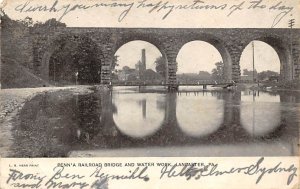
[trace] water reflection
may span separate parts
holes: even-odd
[[[110,91],[102,92],[96,91],[90,94],[81,95],[65,92],[61,92],[39,95],[25,104],[20,116],[20,124],[17,128],[18,132],[15,137],[15,148],[18,153],[22,152],[22,156],[66,156],[69,151],[79,150],[118,149],[131,149],[148,147],[159,148],[177,148],[184,147],[204,149],[221,149],[225,147],[229,150],[216,151],[206,151],[202,154],[229,155],[249,155],[250,151],[255,155],[260,155],[264,148],[257,150],[257,146],[264,146],[275,145],[267,154],[293,155],[297,154],[298,134],[300,100],[299,93],[238,91],[213,91],[166,93],[140,91],[136,88],[120,88]],[[34,150],[30,149],[23,151],[28,146],[35,146]],[[191,150],[190,155],[199,155],[200,151],[196,153]],[[282,144],[280,148],[276,151],[276,144]],[[39,148],[39,146],[47,146],[47,148]],[[284,146],[284,152],[279,150]]]
[[[281,110],[282,104],[280,104],[280,96],[272,94],[265,93],[261,93],[254,91],[244,91],[241,100],[241,123],[247,132],[254,136],[263,136],[268,134],[275,130],[280,125],[281,117]]]
[[[228,131],[233,127],[240,126],[235,131],[242,135],[257,136],[267,136],[276,130],[281,124],[283,120],[281,116],[284,105],[281,101],[280,93],[273,93],[254,91],[237,91],[233,92],[217,91],[187,92],[181,91],[176,94],[172,93],[163,94],[155,93],[139,93],[132,90],[129,94],[128,89],[121,88],[115,90],[115,95],[113,95],[113,103],[119,111],[113,117],[117,127],[125,134],[132,137],[144,137],[152,135],[159,130],[159,128],[172,126],[172,129],[180,128],[179,132],[183,132],[186,137],[204,137],[213,134],[221,128],[226,126]]]
[[[129,136],[133,137],[137,137],[139,138],[149,136],[159,129],[163,121],[164,117],[164,108],[160,105],[162,100],[164,99],[163,94],[157,94],[153,93],[145,94],[138,93],[128,94],[122,94],[115,93],[113,96],[113,103],[116,107],[117,111],[113,114],[113,118],[117,127],[118,127],[121,132]]]
[[[214,133],[221,125],[223,121],[224,117],[224,100],[219,98],[218,97],[218,93],[203,93],[199,96],[197,92],[196,95],[192,93],[186,94],[181,94],[180,92],[177,98],[176,115],[178,121],[178,125],[186,135],[196,137],[203,136]]]
[[[277,93],[265,92],[257,91],[247,90],[240,93],[242,93],[241,97],[241,101],[246,102],[271,102],[275,103],[276,102],[280,102],[280,95]]]
[[[96,94],[93,94],[89,95],[77,95],[75,96],[76,104],[75,102],[76,107],[75,111],[77,111],[76,114],[79,115],[77,118],[78,123],[77,136],[79,139],[84,140],[88,142],[96,135],[100,132],[101,126],[100,128],[100,123],[102,118],[101,105],[101,101],[98,95]]]

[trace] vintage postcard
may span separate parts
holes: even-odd
[[[225,188],[244,189],[299,189],[300,66],[300,0],[62,0],[4,0],[0,6],[1,35],[0,146],[0,189],[27,188],[54,189],[78,188],[82,189],[147,188],[190,188],[221,189]]]

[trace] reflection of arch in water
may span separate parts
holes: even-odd
[[[269,134],[273,132],[280,125],[281,119],[281,108],[280,99],[278,95],[276,96],[265,93],[252,92],[247,95],[244,94],[242,97],[241,108],[240,107],[241,115],[241,123],[243,127],[250,135],[255,136],[264,136]]]
[[[103,129],[101,135],[102,136],[112,137],[113,136],[117,136],[119,133],[115,123],[113,119],[113,114],[118,112],[118,110],[115,104],[112,103],[112,91],[110,90],[103,90],[99,95],[101,99],[102,111],[102,115],[101,124]]]
[[[194,95],[186,96],[184,95],[178,96],[177,101],[176,113],[179,126],[184,133],[188,135],[193,137],[197,137],[206,136],[212,134],[217,131],[223,122],[224,118],[224,101],[216,96],[212,93],[202,93],[202,96],[192,96]]]
[[[235,91],[233,92],[225,92],[221,94],[223,94],[223,98],[225,102],[224,111],[224,124],[227,128],[228,129],[232,129],[234,124],[234,126],[241,124],[240,123],[240,111],[239,107],[240,107],[241,96],[241,92],[239,91]]]
[[[164,118],[164,110],[159,106],[159,99],[163,98],[164,94],[155,94],[147,93],[149,94],[133,93],[129,94],[115,95],[112,103],[116,105],[117,111],[113,113],[113,119],[118,129],[124,134],[131,137],[137,138],[141,138],[150,136],[154,134],[162,125]]]

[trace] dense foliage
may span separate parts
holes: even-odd
[[[76,81],[80,84],[86,84],[99,83],[101,79],[101,59],[99,51],[96,44],[89,38],[84,36],[62,36],[56,43],[60,45],[58,47],[51,56],[49,70],[50,68],[50,77],[54,82],[67,83],[75,83]]]
[[[211,77],[212,75],[212,79],[219,81],[219,80],[223,80],[224,78],[224,64],[221,60],[220,62],[215,63],[216,69],[215,67],[212,71]]]

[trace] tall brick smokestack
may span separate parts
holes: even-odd
[[[142,49],[142,60],[141,61],[142,63],[141,68],[142,66],[142,71],[145,71],[146,69],[146,53],[145,49]]]

